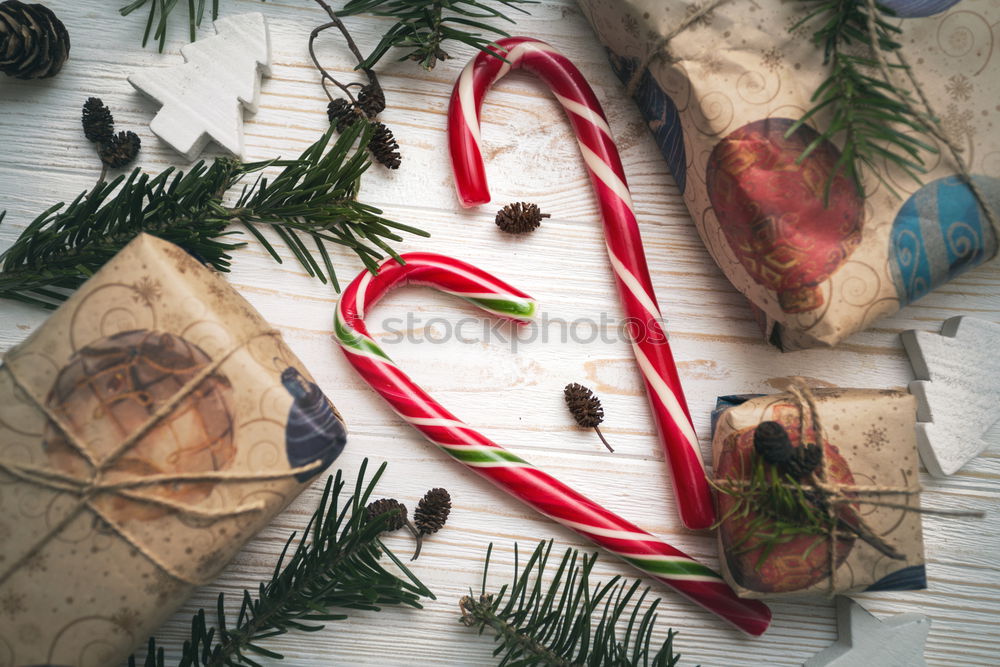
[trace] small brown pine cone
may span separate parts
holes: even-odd
[[[82,115],[82,124],[86,138],[90,141],[100,144],[110,142],[114,136],[114,120],[110,111],[100,98],[90,97],[83,106]]]
[[[366,116],[367,118],[372,119],[380,113],[386,108],[386,103],[384,93],[376,86],[370,84],[362,87],[358,97],[357,105]]]
[[[327,111],[330,124],[333,125],[338,133],[342,133],[362,116],[357,107],[344,99],[338,98],[329,103]]]
[[[70,51],[70,37],[64,25],[51,10],[40,4],[28,4],[15,0],[7,0],[0,4],[0,72],[21,79],[37,79],[51,77],[58,73],[67,59]]]
[[[140,150],[141,144],[140,138],[134,133],[130,131],[123,131],[112,137],[110,141],[98,145],[98,154],[103,163],[112,168],[124,167],[134,160]]]
[[[535,203],[519,202],[506,205],[496,214],[495,223],[503,232],[514,234],[520,234],[532,231],[540,225],[542,219],[550,217],[550,215],[541,213],[539,208]]]
[[[396,531],[406,525],[407,521],[407,510],[405,506],[395,499],[387,498],[383,498],[372,502],[367,505],[366,510],[367,517],[369,521],[384,515],[390,514],[385,527],[386,532]]]
[[[602,423],[604,416],[603,408],[599,399],[590,389],[577,383],[570,383],[564,389],[564,397],[568,408],[578,425],[587,428],[597,427]]]
[[[434,488],[427,492],[419,502],[414,514],[414,522],[420,534],[425,535],[435,533],[445,525],[451,509],[451,497],[447,490],[440,488]]]
[[[811,443],[794,448],[792,456],[783,464],[779,465],[779,469],[783,472],[790,475],[795,478],[799,479],[809,475],[821,464],[823,455],[822,450],[819,445]]]
[[[755,429],[753,440],[755,452],[768,463],[775,465],[783,465],[793,457],[795,449],[792,445],[786,429],[779,423],[774,421],[766,421],[760,423]]]
[[[368,145],[368,149],[379,163],[390,169],[398,169],[401,163],[401,156],[399,152],[399,146],[394,138],[393,134],[385,124],[376,121],[372,123],[374,129],[374,133]]]

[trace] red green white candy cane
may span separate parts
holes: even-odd
[[[544,42],[522,37],[500,39],[496,44],[507,62],[481,51],[464,69],[454,87],[449,108],[449,143],[458,195],[464,206],[474,206],[490,201],[481,148],[479,114],[486,91],[509,71],[521,68],[535,73],[548,85],[565,110],[573,128],[602,212],[607,252],[628,323],[634,355],[641,372],[658,431],[671,469],[676,501],[681,520],[690,530],[708,529],[715,522],[715,510],[696,433],[693,426],[649,274],[641,238],[621,160],[599,101],[581,73],[566,57]]]
[[[521,323],[529,322],[536,313],[536,303],[530,296],[469,264],[440,254],[417,252],[403,254],[404,265],[390,258],[379,265],[377,275],[364,271],[343,291],[336,310],[334,326],[336,338],[346,357],[359,374],[400,416],[451,457],[537,511],[580,534],[754,637],[763,633],[770,623],[770,609],[759,601],[739,599],[717,573],[649,533],[604,508],[476,431],[439,404],[400,370],[368,333],[363,319],[377,301],[394,287],[411,284],[428,286],[463,299],[495,315]]]

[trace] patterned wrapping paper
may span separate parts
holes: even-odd
[[[789,31],[805,13],[802,3],[772,0],[728,0],[675,37],[638,77],[634,96],[665,157],[705,245],[728,278],[752,303],[768,340],[786,350],[831,345],[998,254],[997,235],[944,149],[941,155],[924,154],[929,170],[918,184],[894,168],[880,168],[900,196],[896,197],[871,173],[865,175],[863,200],[844,177],[834,183],[829,207],[823,206],[823,186],[841,151],[828,141],[799,166],[794,161],[830,118],[822,113],[786,140],[784,131],[810,107],[810,96],[827,75],[820,50],[809,41],[814,26]],[[904,51],[942,120],[945,132],[961,146],[971,174],[1000,220],[1000,44],[996,44],[995,25],[1000,19],[1000,4],[992,0],[880,0],[897,11]],[[630,82],[638,68],[701,2],[669,0],[578,0],[622,82]]]
[[[760,563],[761,549],[733,549],[734,535],[740,534],[739,524],[723,525],[718,534],[722,574],[740,597],[763,599],[869,591],[926,589],[921,514],[898,509],[859,504],[856,509],[866,525],[906,558],[900,560],[891,559],[860,539],[837,539],[836,569],[831,587],[830,538],[806,534],[778,547]],[[812,389],[828,444],[832,447],[831,472],[834,478],[858,488],[877,487],[911,491],[909,495],[857,491],[858,497],[919,507],[919,474],[915,435],[915,401],[909,393],[887,390],[847,389]],[[778,421],[786,428],[794,444],[798,445],[800,420],[799,404],[789,393],[770,395],[720,397],[713,418],[713,469],[718,479],[727,479],[750,462],[755,427],[763,421]]]
[[[283,508],[340,453],[347,438],[342,419],[280,337],[221,276],[203,267],[179,247],[150,236],[139,236],[88,281],[27,340],[7,353],[0,368],[0,667],[41,663],[87,667],[119,664],[188,597],[194,586],[213,579],[247,540]],[[82,494],[80,479],[109,484],[151,479],[155,475],[168,475],[167,483]],[[114,456],[126,439],[139,437],[133,446]],[[202,475],[199,480],[176,481],[178,475]],[[76,451],[73,438],[87,453]]]

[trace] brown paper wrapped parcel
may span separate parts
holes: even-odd
[[[802,421],[805,417],[807,441],[818,442],[818,432],[824,434],[824,480],[843,499],[853,501],[840,515],[852,522],[859,521],[902,558],[891,558],[870,543],[848,531],[839,530],[835,540],[826,535],[800,534],[766,552],[758,533],[748,527],[749,519],[738,516],[724,520],[718,534],[723,577],[741,597],[761,599],[869,591],[926,589],[921,513],[869,503],[884,503],[919,508],[919,474],[915,435],[915,403],[912,395],[899,391],[856,389],[812,389],[811,394],[822,429],[816,430],[809,405],[791,393],[760,396],[722,396],[713,415],[713,468],[718,485],[747,477],[754,461],[754,433],[759,423],[774,420],[784,426],[794,447],[800,446]],[[720,517],[734,505],[729,497],[719,492]]]
[[[177,246],[145,234],[137,238],[88,281],[27,340],[7,353],[0,368],[0,667],[43,663],[87,667],[119,664],[187,598],[195,586],[212,580],[247,540],[283,508],[341,452],[347,438],[342,420],[277,332],[217,274],[203,267]]]
[[[607,50],[613,69],[633,96],[656,139],[707,250],[732,284],[750,300],[767,339],[786,350],[832,345],[997,255],[1000,214],[1000,41],[994,38],[1000,12],[997,0],[880,0],[897,12],[901,46],[946,133],[962,150],[968,170],[994,215],[992,224],[970,189],[957,175],[957,166],[944,145],[938,153],[922,152],[928,170],[917,182],[883,159],[876,167],[886,182],[867,169],[862,172],[864,197],[842,172],[831,184],[829,206],[824,200],[824,189],[843,146],[825,140],[800,164],[798,158],[829,124],[830,115],[822,111],[788,137],[787,130],[813,106],[809,99],[831,71],[811,38],[821,20],[798,24],[814,7],[797,1],[726,0],[668,40],[675,30],[711,0],[577,0]],[[866,45],[855,43],[854,53],[865,54]]]

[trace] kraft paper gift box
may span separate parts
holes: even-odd
[[[221,276],[202,266],[178,246],[143,234],[115,256],[24,342],[7,352],[0,370],[0,667],[41,663],[90,667],[119,664],[187,598],[194,587],[212,580],[244,544],[334,460],[347,441],[342,419],[280,336]]]
[[[717,536],[723,576],[741,597],[762,599],[870,591],[926,589],[919,493],[919,473],[915,434],[915,401],[909,393],[887,390],[849,389],[815,389],[808,391],[816,412],[793,393],[758,396],[722,396],[713,417],[713,468],[716,484],[729,487],[749,477],[755,461],[754,433],[760,422],[775,421],[784,426],[794,447],[801,445],[801,429],[805,419],[807,442],[819,443],[820,433],[825,437],[824,462],[820,469],[835,498],[846,501],[836,512],[846,521],[834,536],[812,532],[797,533],[768,550],[761,535],[775,532],[770,521],[753,528],[749,518],[733,512],[734,497],[718,491],[719,517],[724,517]],[[848,523],[863,529],[865,538],[849,529]],[[813,414],[817,415],[821,430],[817,429]]]
[[[830,73],[821,48],[811,42],[817,21],[792,29],[810,10],[800,2],[728,0],[667,41],[668,36],[709,0],[577,0],[607,52],[612,67],[638,105],[661,150],[706,248],[728,279],[750,301],[767,340],[786,350],[832,345],[997,255],[1000,214],[1000,130],[996,106],[1000,95],[1000,49],[992,29],[1000,19],[1000,3],[990,0],[883,2],[898,10],[899,42],[946,133],[962,150],[970,175],[993,213],[993,224],[969,188],[957,175],[957,167],[944,145],[938,154],[922,152],[928,171],[917,182],[890,164],[878,164],[884,183],[870,170],[863,171],[863,197],[845,175],[836,177],[827,206],[823,190],[843,147],[827,140],[799,165],[798,156],[829,124],[829,115],[821,112],[787,138],[785,133],[812,105],[809,98]]]

